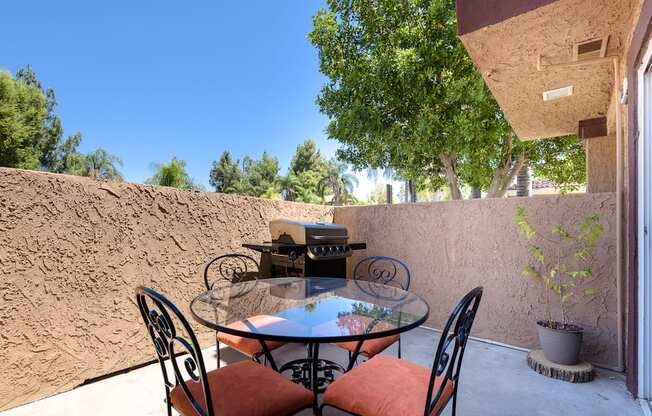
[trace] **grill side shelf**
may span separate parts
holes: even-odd
[[[365,250],[367,247],[366,243],[349,243],[350,248],[353,250]]]

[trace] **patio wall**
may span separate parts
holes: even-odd
[[[537,196],[529,198],[514,198],[336,208],[334,221],[346,225],[353,241],[366,241],[368,245],[366,255],[389,255],[404,259],[413,272],[411,289],[425,298],[431,306],[431,315],[426,325],[437,328],[442,326],[455,303],[471,288],[482,284],[485,290],[479,316],[473,329],[473,335],[517,346],[530,348],[538,346],[535,323],[545,315],[540,289],[536,283],[520,275],[523,267],[529,259],[524,240],[512,222],[517,206],[523,206],[537,229],[549,229],[554,223],[577,224],[581,215],[597,212],[605,225],[606,231],[595,251],[594,280],[591,284],[597,291],[595,297],[582,300],[571,305],[571,319],[586,328],[584,354],[585,358],[601,365],[617,366],[617,315],[615,259],[616,253],[616,235],[615,220],[616,198],[614,193],[596,194],[576,194],[564,196]],[[349,264],[360,257],[359,253]]]
[[[140,321],[133,295],[135,286],[143,284],[163,291],[187,313],[187,306],[192,297],[204,288],[199,272],[207,259],[226,252],[241,251],[241,243],[269,240],[268,221],[277,217],[332,221],[332,208],[211,193],[204,193],[125,183],[104,183],[83,178],[0,168],[0,358],[0,410],[12,407],[70,389],[85,381],[153,359],[153,349]],[[202,338],[209,340],[212,335],[205,330]]]

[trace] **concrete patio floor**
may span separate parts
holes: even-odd
[[[598,369],[595,381],[590,383],[576,384],[553,380],[537,374],[526,366],[526,352],[472,340],[468,344],[462,371],[459,391],[458,414],[464,416],[496,415],[509,416],[570,416],[577,415],[606,416],[633,416],[642,414],[641,408],[625,388],[623,374]],[[92,415],[96,416],[133,415],[161,416],[166,414],[163,399],[163,386],[159,365],[154,364],[77,388],[71,391],[2,412],[0,416],[73,416]],[[403,335],[403,350],[404,358],[421,365],[429,367],[432,363],[435,346],[439,333],[425,328],[420,328]],[[291,345],[275,352],[278,363],[305,355],[305,349],[299,345]],[[346,362],[347,353],[332,346],[322,346],[322,356],[342,363]],[[224,364],[241,360],[246,358],[235,351],[225,348],[221,354]],[[210,370],[215,367],[215,349],[206,349],[204,353],[207,366]],[[340,415],[335,411],[327,411],[324,415]],[[303,411],[300,416],[311,415],[312,411]],[[394,347],[385,353],[396,355]],[[451,414],[449,405],[444,415]]]

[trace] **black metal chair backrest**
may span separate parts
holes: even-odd
[[[480,303],[483,291],[483,287],[476,287],[464,296],[451,313],[442,331],[431,373],[424,415],[430,416],[445,391],[450,380],[454,383],[453,404],[453,416],[455,413],[456,397],[462,360],[471,329]],[[443,375],[443,378],[435,393],[436,378]]]
[[[400,260],[389,256],[370,256],[362,259],[356,264],[353,270],[353,279],[360,280],[366,280],[386,285],[398,287],[406,291],[409,289],[411,276],[410,271],[406,264]]]
[[[139,309],[152,341],[162,370],[166,394],[166,400],[168,407],[168,415],[170,411],[170,391],[179,384],[198,415],[203,416],[214,416],[210,391],[206,370],[201,352],[201,348],[189,323],[176,306],[164,296],[149,288],[139,286],[136,290],[136,296]],[[194,397],[187,383],[201,383],[205,400]],[[166,359],[170,361],[174,372],[174,382],[169,378],[165,363]],[[184,377],[178,360],[183,360],[183,366],[188,377]],[[175,321],[181,324],[179,328],[175,325]],[[188,354],[185,358],[179,356],[183,354]]]
[[[254,280],[259,278],[259,263],[253,258],[244,254],[233,253],[219,256],[207,263],[204,270],[204,281],[207,290],[211,290],[218,280],[223,280],[233,283],[237,283],[249,280]],[[215,273],[211,273],[214,269]]]

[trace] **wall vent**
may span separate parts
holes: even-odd
[[[560,88],[543,92],[543,98],[544,102],[550,101],[571,96],[573,93],[573,86],[568,86]]]
[[[587,60],[589,59],[602,58],[606,56],[606,51],[608,40],[608,36],[603,38],[593,39],[577,43],[574,46],[573,56],[575,61]]]

